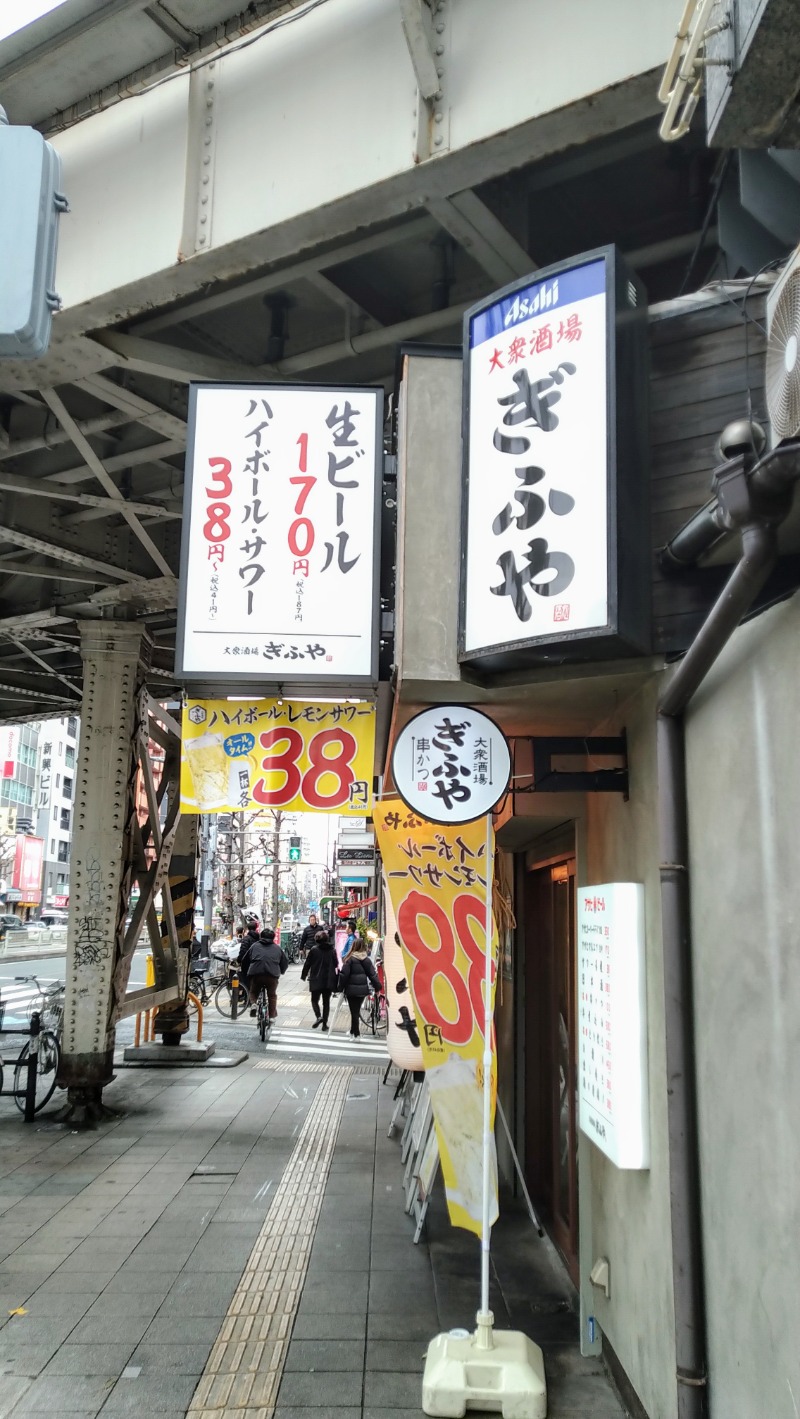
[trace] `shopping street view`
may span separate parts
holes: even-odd
[[[373,1419],[500,1414],[523,1419],[799,1419],[800,1097],[796,730],[800,681],[800,24],[789,0],[315,0],[5,0],[0,28],[0,1418]]]

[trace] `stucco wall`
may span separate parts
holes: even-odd
[[[800,691],[800,598],[796,597],[740,629],[697,696],[687,720],[693,943],[711,1411],[728,1419],[796,1419],[800,1410],[800,1027],[800,909],[797,896],[800,805],[797,740]]]
[[[658,859],[655,732],[655,680],[621,708],[618,718],[604,732],[627,728],[631,793],[627,803],[617,794],[587,794],[586,836],[581,835],[578,865],[579,887],[611,881],[639,881],[645,885],[645,905],[651,1165],[647,1172],[617,1169],[594,1145],[582,1140],[580,1162],[591,1171],[591,1251],[594,1258],[606,1256],[610,1264],[610,1299],[594,1288],[594,1314],[652,1419],[674,1419],[676,1412],[675,1356],[665,1079],[664,1001]],[[582,1227],[590,1222],[582,1213]]]

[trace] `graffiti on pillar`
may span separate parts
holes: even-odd
[[[108,958],[110,951],[109,941],[103,933],[100,919],[87,914],[79,919],[75,949],[75,962],[77,967],[95,967]]]

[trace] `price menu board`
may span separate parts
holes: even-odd
[[[580,1129],[620,1168],[643,1169],[649,1168],[649,1137],[644,910],[644,890],[639,883],[609,883],[578,889],[579,1114]]]

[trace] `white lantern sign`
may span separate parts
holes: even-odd
[[[379,512],[382,471],[382,388],[214,384],[191,386],[182,539],[177,674],[196,685],[237,687],[253,681],[290,685],[351,687],[377,680]]]
[[[468,822],[490,813],[506,792],[511,772],[510,752],[504,734],[488,716],[467,706],[448,705],[424,710],[406,724],[396,740],[392,757],[392,775],[396,789],[405,803],[423,818],[432,823],[451,824]]]

